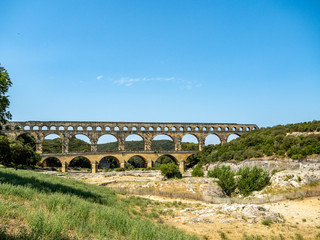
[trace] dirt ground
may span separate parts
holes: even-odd
[[[251,236],[259,236],[263,239],[308,239],[313,240],[320,239],[320,197],[316,197],[294,200],[288,200],[275,203],[269,203],[260,205],[275,213],[279,213],[284,221],[276,223],[266,224],[262,224],[261,220],[254,222],[249,221],[244,217],[237,217],[221,212],[210,212],[210,209],[218,206],[215,204],[210,204],[199,201],[180,199],[173,199],[156,196],[140,196],[157,201],[168,202],[181,201],[184,205],[189,206],[185,209],[177,208],[172,208],[174,215],[169,215],[161,216],[161,221],[165,224],[172,225],[178,228],[199,236],[203,239],[244,239],[244,235]],[[92,184],[99,184],[108,183],[112,185],[125,185],[129,183],[132,187],[132,181],[136,184],[143,184],[154,181],[159,181],[159,178],[145,177],[121,176],[106,177],[101,175],[85,174],[86,175],[69,176]]]

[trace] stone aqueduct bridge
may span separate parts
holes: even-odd
[[[258,129],[258,125],[252,124],[220,123],[172,123],[150,122],[86,122],[64,121],[36,121],[16,122],[10,121],[4,127],[4,132],[9,138],[14,139],[23,134],[31,134],[36,139],[36,151],[41,154],[41,162],[50,157],[56,157],[62,162],[62,171],[67,171],[67,167],[71,160],[79,156],[85,157],[92,163],[92,172],[96,172],[99,163],[101,159],[107,156],[111,156],[118,160],[120,166],[125,167],[126,162],[133,156],[139,156],[144,160],[148,167],[152,167],[157,159],[161,156],[165,155],[175,159],[179,165],[182,172],[185,168],[185,160],[191,155],[195,153],[194,151],[182,151],[181,144],[183,136],[190,134],[197,138],[200,151],[205,144],[206,137],[211,134],[215,134],[220,140],[222,144],[226,143],[229,136],[233,134],[240,136],[246,132]],[[74,136],[79,134],[85,135],[90,139],[91,145],[91,152],[81,153],[70,153],[68,150],[70,139]],[[42,143],[46,136],[51,134],[55,134],[61,137],[62,143],[62,153],[46,154],[42,153]],[[158,135],[167,135],[172,139],[175,147],[175,151],[166,151],[156,152],[151,150],[152,139]],[[117,139],[119,152],[97,152],[97,142],[100,137],[108,134],[113,136]],[[144,140],[144,151],[136,151],[134,152],[125,150],[125,139],[132,134],[138,135]]]

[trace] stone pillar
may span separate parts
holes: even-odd
[[[126,161],[124,159],[122,162],[121,160],[120,167],[121,168],[126,168]]]
[[[199,151],[203,151],[202,150],[205,145],[205,139],[203,138],[199,138],[198,147],[199,147]]]
[[[151,147],[152,141],[151,139],[144,139],[144,150],[147,151],[151,151]]]
[[[42,142],[40,141],[36,141],[36,152],[40,154],[42,153]]]
[[[183,173],[185,172],[185,162],[182,158],[182,160],[180,160],[179,167],[180,172]]]
[[[175,143],[175,151],[181,151],[182,150],[181,143],[181,139],[179,140],[180,139],[176,139],[174,145]]]
[[[62,153],[68,153],[69,141],[69,139],[67,137],[63,136],[62,141]]]
[[[125,140],[123,138],[119,137],[118,140],[118,150],[121,151],[125,151]]]
[[[92,164],[92,173],[97,173],[98,171],[98,162],[96,161],[95,160]]]
[[[91,152],[97,152],[97,141],[95,140],[91,140]]]
[[[65,160],[63,163],[62,161],[62,166],[61,171],[64,172],[68,172],[68,164]]]
[[[147,164],[147,168],[152,168],[153,166],[153,161],[151,160],[149,160]]]

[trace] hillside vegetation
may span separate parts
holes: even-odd
[[[193,160],[205,163],[217,161],[221,161],[234,160],[241,161],[246,159],[263,157],[266,156],[289,157],[293,159],[300,159],[313,154],[320,154],[320,121],[309,122],[285,125],[278,125],[273,127],[263,128],[249,132],[234,140],[223,145],[211,145],[207,146],[201,151],[195,154]],[[295,132],[304,133],[309,133],[307,134],[292,134]]]
[[[117,196],[115,192],[109,189],[76,181],[24,170],[20,170],[16,171],[8,169],[0,169],[0,239],[7,239],[118,239],[177,239],[179,240],[198,239],[197,237],[188,235],[183,232],[171,227],[161,224],[161,210],[149,200],[135,197]],[[157,220],[159,224],[154,223]]]

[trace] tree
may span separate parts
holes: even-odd
[[[160,168],[162,175],[166,176],[168,178],[181,178],[182,176],[180,171],[179,170],[178,166],[174,163],[168,163],[166,164],[162,164],[160,167]]]
[[[7,120],[10,120],[12,116],[11,117],[11,113],[6,109],[9,107],[10,102],[7,95],[6,94],[9,88],[12,84],[9,75],[4,67],[1,67],[1,64],[0,67],[0,124],[5,124]]]

